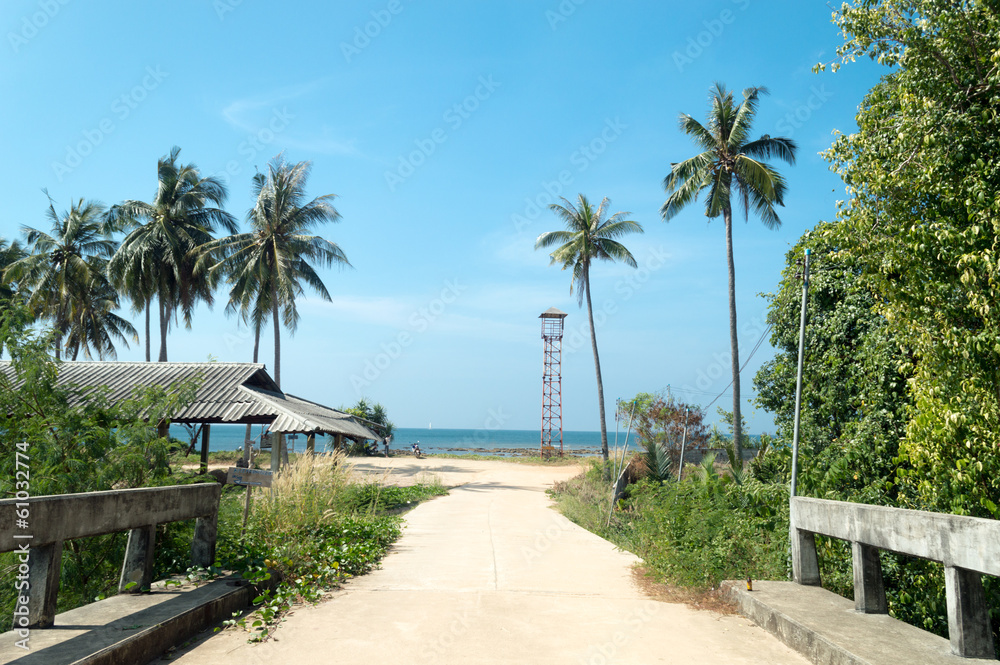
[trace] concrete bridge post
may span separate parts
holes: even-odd
[[[29,600],[28,607],[27,626],[22,625],[18,616],[14,615],[13,628],[43,628],[52,626],[55,620],[61,565],[62,547],[63,543],[60,541],[29,548],[28,563]]]
[[[798,529],[793,520],[790,531],[790,540],[792,552],[793,580],[799,584],[813,586],[821,586],[821,581],[818,563],[818,556],[815,543],[815,533]]]
[[[153,581],[154,547],[155,543],[155,525],[149,525],[144,527],[136,528],[129,531],[127,546],[119,583],[119,593],[139,593],[150,588]]]
[[[994,647],[989,614],[989,608],[986,602],[982,582],[982,575],[976,572],[953,566],[945,566],[945,578],[950,642],[954,652],[968,658],[994,658]]]
[[[855,541],[852,542],[855,609],[860,612],[874,614],[888,614],[887,603],[878,548]]]

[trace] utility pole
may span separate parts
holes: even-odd
[[[689,407],[686,407],[685,412],[685,420],[682,438],[682,445],[680,455],[678,474],[678,482],[680,482],[682,473],[688,425]]]
[[[803,281],[800,322],[795,408],[793,435],[793,446],[790,496],[796,496],[798,455],[799,444],[801,400],[805,339],[805,332],[807,301],[809,282],[809,263],[811,251],[808,247],[805,252],[802,277]]]

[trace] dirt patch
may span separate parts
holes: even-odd
[[[638,588],[648,597],[661,602],[684,604],[692,609],[712,611],[722,615],[734,615],[738,614],[735,604],[723,597],[720,589],[697,589],[677,586],[658,581],[658,576],[645,566],[637,565],[632,569],[633,579]]]

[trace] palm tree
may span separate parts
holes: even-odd
[[[25,257],[26,253],[18,241],[8,241],[0,236],[0,308],[8,307],[14,299],[17,290],[17,286],[12,277],[7,275],[7,268],[13,263]],[[3,351],[3,340],[0,338],[0,356]]]
[[[114,359],[118,356],[112,340],[117,339],[128,348],[127,336],[138,342],[136,331],[131,323],[113,312],[119,308],[119,295],[108,279],[106,273],[107,261],[98,257],[92,257],[88,260],[92,263],[91,280],[73,300],[70,308],[66,344],[67,353],[71,354],[72,360],[76,360],[81,349],[87,358],[92,358],[95,353],[100,359],[109,358]]]
[[[0,236],[0,302],[8,302],[13,296],[16,289],[13,279],[9,279],[6,273],[7,269],[10,265],[26,256],[24,249],[17,240],[9,241]]]
[[[89,287],[103,270],[103,260],[115,253],[115,243],[106,232],[103,222],[105,207],[99,202],[79,199],[61,216],[55,212],[53,200],[49,197],[49,206],[46,215],[51,222],[51,232],[47,233],[27,226],[22,228],[28,245],[28,255],[10,264],[5,272],[6,281],[16,281],[21,288],[31,291],[26,303],[34,316],[49,320],[54,328],[56,358],[60,359],[64,338],[71,328],[73,309],[86,294]]]
[[[199,248],[212,240],[217,227],[234,234],[238,228],[232,216],[220,208],[226,198],[228,193],[222,181],[214,177],[202,177],[195,165],[178,163],[180,148],[174,147],[169,154],[158,161],[158,189],[152,203],[129,200],[112,207],[108,216],[109,227],[129,232],[108,265],[112,280],[135,304],[144,301],[147,309],[147,341],[149,336],[148,324],[150,304],[154,293],[158,299],[160,334],[159,362],[167,361],[166,335],[171,319],[179,310],[189,328],[193,310],[198,299],[211,303],[214,277],[198,269]]]
[[[269,162],[267,174],[256,174],[253,179],[254,207],[247,212],[247,219],[252,231],[218,239],[203,247],[202,263],[221,252],[225,258],[211,266],[211,273],[224,272],[230,284],[230,307],[239,310],[252,321],[257,338],[269,315],[273,323],[274,337],[274,381],[280,388],[280,327],[282,323],[294,334],[299,318],[295,297],[303,293],[303,282],[311,287],[325,300],[331,300],[329,293],[310,262],[325,266],[351,266],[338,244],[308,233],[315,225],[339,221],[340,216],[332,204],[335,194],[324,195],[305,203],[305,187],[311,167],[310,161],[289,165],[279,155]],[[255,357],[258,344],[255,338]]]
[[[681,113],[679,121],[681,131],[691,137],[702,152],[684,161],[671,164],[671,173],[664,180],[664,188],[669,196],[660,211],[664,221],[668,221],[696,199],[703,190],[707,190],[705,215],[710,218],[724,217],[728,267],[729,308],[733,389],[733,431],[737,457],[742,455],[742,435],[740,401],[740,378],[735,291],[735,273],[732,238],[732,219],[733,199],[742,204],[746,220],[751,207],[766,227],[775,230],[781,224],[773,206],[782,205],[786,186],[784,178],[764,160],[774,157],[793,165],[797,146],[791,139],[766,135],[754,140],[750,139],[751,127],[757,111],[760,95],[767,94],[766,88],[756,87],[744,89],[742,102],[736,105],[732,93],[718,82],[710,93],[710,108],[706,127],[690,116]]]
[[[593,315],[590,282],[590,271],[593,260],[621,261],[632,267],[636,267],[636,262],[629,250],[615,239],[630,233],[643,233],[643,228],[636,222],[624,218],[632,213],[619,212],[605,218],[610,200],[605,197],[597,209],[581,193],[575,206],[563,197],[563,205],[553,204],[549,207],[566,225],[566,230],[546,232],[538,236],[535,249],[558,246],[551,254],[551,264],[561,264],[563,269],[571,268],[573,272],[570,293],[576,287],[580,307],[586,298],[596,373],[599,402],[599,413],[605,478],[610,479],[609,456],[602,377]]]

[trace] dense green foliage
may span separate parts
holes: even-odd
[[[935,0],[886,0],[845,5],[834,17],[848,39],[840,51],[847,60],[866,55],[893,67],[864,98],[858,116],[858,132],[839,137],[826,156],[848,186],[848,197],[839,210],[838,221],[825,230],[839,257],[874,296],[875,306],[904,351],[913,409],[901,450],[909,465],[900,475],[900,481],[915,492],[916,505],[934,510],[996,518],[1000,501],[1000,327],[1000,265],[997,260],[1000,234],[1000,105],[1000,12],[995,3],[972,0],[960,3]]]
[[[772,328],[771,342],[777,351],[775,357],[763,365],[753,380],[758,391],[757,404],[775,415],[777,448],[788,451],[792,441],[802,282],[802,260],[806,247],[812,250],[803,378],[799,473],[800,495],[883,504],[896,500],[895,476],[899,442],[904,433],[907,409],[906,376],[899,370],[905,359],[884,318],[874,311],[875,299],[858,281],[856,273],[839,261],[825,237],[830,225],[822,224],[802,238],[788,254],[777,291],[769,295],[768,323]]]
[[[585,473],[569,481],[557,484],[552,492],[561,511],[573,521],[643,558],[645,564],[672,583],[712,588],[724,579],[782,579],[788,575],[788,494],[786,484],[766,484],[750,479],[739,485],[728,475],[715,470],[714,456],[710,454],[681,482],[642,481],[630,486],[608,523],[610,489],[593,466]]]
[[[900,456],[900,442],[904,436],[912,402],[906,390],[906,359],[888,322],[875,311],[876,299],[832,249],[828,241],[829,225],[822,224],[802,238],[787,255],[781,281],[775,293],[769,295],[768,323],[773,327],[771,342],[778,353],[756,373],[759,405],[775,414],[777,433],[768,453],[750,463],[755,477],[765,482],[785,483],[789,479],[802,280],[801,276],[804,249],[812,250],[804,364],[798,490],[800,495],[882,505],[912,506],[917,498],[905,483],[900,483],[900,471],[909,467],[906,458]],[[883,573],[891,615],[939,634],[946,634],[943,570],[939,564],[883,553]],[[853,596],[852,552],[848,542],[819,538],[818,549],[824,586],[845,596]]]
[[[12,498],[17,490],[27,491],[33,496],[175,484],[188,481],[170,473],[167,444],[145,420],[146,416],[155,422],[186,404],[192,398],[195,385],[173,386],[170,392],[162,388],[138,391],[130,398],[111,403],[100,390],[92,390],[83,396],[77,388],[56,386],[56,366],[47,355],[52,343],[49,335],[28,330],[29,315],[23,308],[9,307],[0,312],[0,339],[12,358],[13,378],[0,374],[0,497]],[[127,535],[122,533],[65,542],[58,610],[63,611],[116,591]],[[13,585],[0,586],[0,623],[10,624],[13,601]],[[0,573],[17,564],[12,554],[0,554]],[[19,461],[26,466],[18,468],[16,452],[24,453]],[[172,527],[163,527],[164,535]]]

